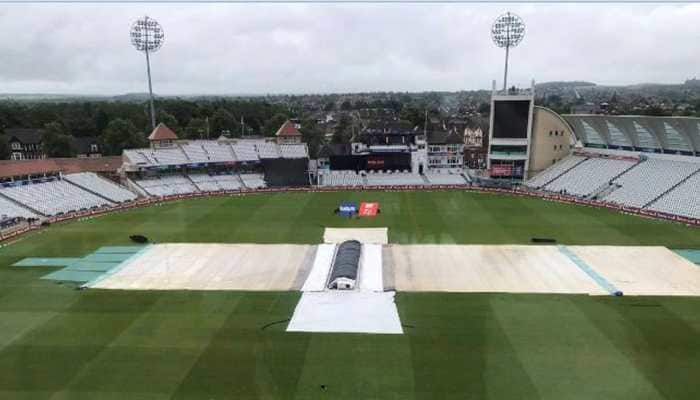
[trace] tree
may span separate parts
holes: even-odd
[[[333,133],[332,139],[332,143],[337,144],[349,144],[351,140],[352,136],[352,120],[350,116],[346,115],[342,115]]]
[[[232,113],[222,108],[218,108],[213,114],[210,120],[211,134],[217,137],[227,131],[234,136],[240,136],[240,123],[236,119]]]
[[[45,125],[44,132],[42,135],[41,140],[43,151],[48,157],[71,157],[75,156],[75,149],[73,145],[73,137],[65,134],[63,126],[57,122],[53,122]]]
[[[302,121],[302,122],[300,131],[302,135],[302,139],[307,145],[309,152],[309,154],[312,159],[317,157],[318,152],[324,141],[324,131],[319,128],[315,120],[311,119],[306,119]]]
[[[200,139],[207,138],[207,123],[205,119],[197,118],[192,118],[187,126],[184,130],[185,137],[189,139]]]
[[[99,108],[94,118],[95,118],[95,122],[96,130],[99,132],[103,132],[104,130],[107,126],[109,122],[109,116],[107,113],[103,108]]]
[[[11,151],[9,142],[9,138],[2,132],[0,130],[0,159],[9,159],[10,157]]]
[[[180,125],[175,117],[171,114],[163,110],[159,110],[157,114],[157,123],[163,123],[166,125],[177,134],[181,133]]]
[[[120,155],[124,149],[133,148],[145,147],[147,142],[145,138],[130,121],[120,118],[113,120],[108,124],[100,138],[101,146],[104,152],[109,155]]]
[[[483,103],[480,103],[477,109],[477,112],[482,115],[485,115],[490,113],[490,103],[486,102],[481,102]]]
[[[400,119],[410,121],[413,126],[423,126],[425,122],[425,112],[419,109],[414,106],[407,106],[402,109],[400,113]]]

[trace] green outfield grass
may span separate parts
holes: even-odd
[[[53,268],[9,266],[20,258],[41,256],[80,257],[100,246],[128,244],[128,234],[141,233],[158,242],[320,242],[323,226],[388,226],[392,243],[527,243],[532,236],[552,237],[565,244],[665,245],[674,248],[700,248],[700,230],[597,209],[543,202],[539,200],[460,192],[277,194],[190,200],[56,225],[0,249],[0,399],[155,399],[178,398],[207,399],[537,399],[700,399],[700,298],[591,297],[587,296],[477,294],[398,294],[397,303],[406,335],[305,334],[284,332],[287,323],[268,324],[290,318],[300,293],[170,292],[76,290],[71,286],[38,279]],[[375,219],[342,219],[332,214],[340,200],[379,200],[383,212]]]

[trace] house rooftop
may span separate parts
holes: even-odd
[[[176,134],[168,127],[163,123],[159,123],[157,127],[151,133],[148,138],[149,141],[164,140],[177,140],[178,138]]]
[[[275,135],[276,136],[280,137],[281,136],[285,137],[296,136],[302,136],[302,135],[291,120],[286,120],[278,130]]]

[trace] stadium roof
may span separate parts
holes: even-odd
[[[278,129],[277,133],[276,131],[276,136],[302,136],[300,132],[297,129],[292,121],[288,120]]]
[[[562,116],[571,126],[576,136],[585,146],[592,147],[658,152],[689,155],[700,155],[700,118],[686,117],[666,117],[622,115],[618,116],[582,114],[568,114]]]
[[[116,172],[121,167],[122,159],[120,156],[112,156],[108,157],[88,158],[57,158],[26,160],[0,160],[0,178],[6,178],[18,176],[33,175],[57,172],[69,173],[84,172]]]
[[[159,123],[157,127],[153,130],[148,139],[152,141],[155,140],[177,140],[178,138],[176,134],[168,127],[163,123]]]

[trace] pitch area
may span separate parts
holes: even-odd
[[[25,257],[80,257],[102,246],[128,244],[128,234],[141,233],[158,242],[321,243],[324,226],[349,227],[389,227],[389,242],[409,244],[527,244],[532,236],[552,237],[567,245],[659,245],[675,248],[700,248],[700,235],[697,229],[594,209],[517,198],[459,192],[279,194],[183,201],[54,226],[0,249],[0,398],[59,399],[279,399],[436,399],[563,399],[617,398],[622,399],[699,399],[698,369],[700,362],[700,299],[687,297],[622,297],[571,295],[424,293],[397,293],[396,301],[405,334],[401,335],[331,334],[285,332],[287,321],[299,300],[300,292],[170,291],[138,291],[78,290],[38,278],[56,269],[51,267],[9,267]],[[332,213],[341,200],[380,201],[382,211],[376,219],[341,219]]]

